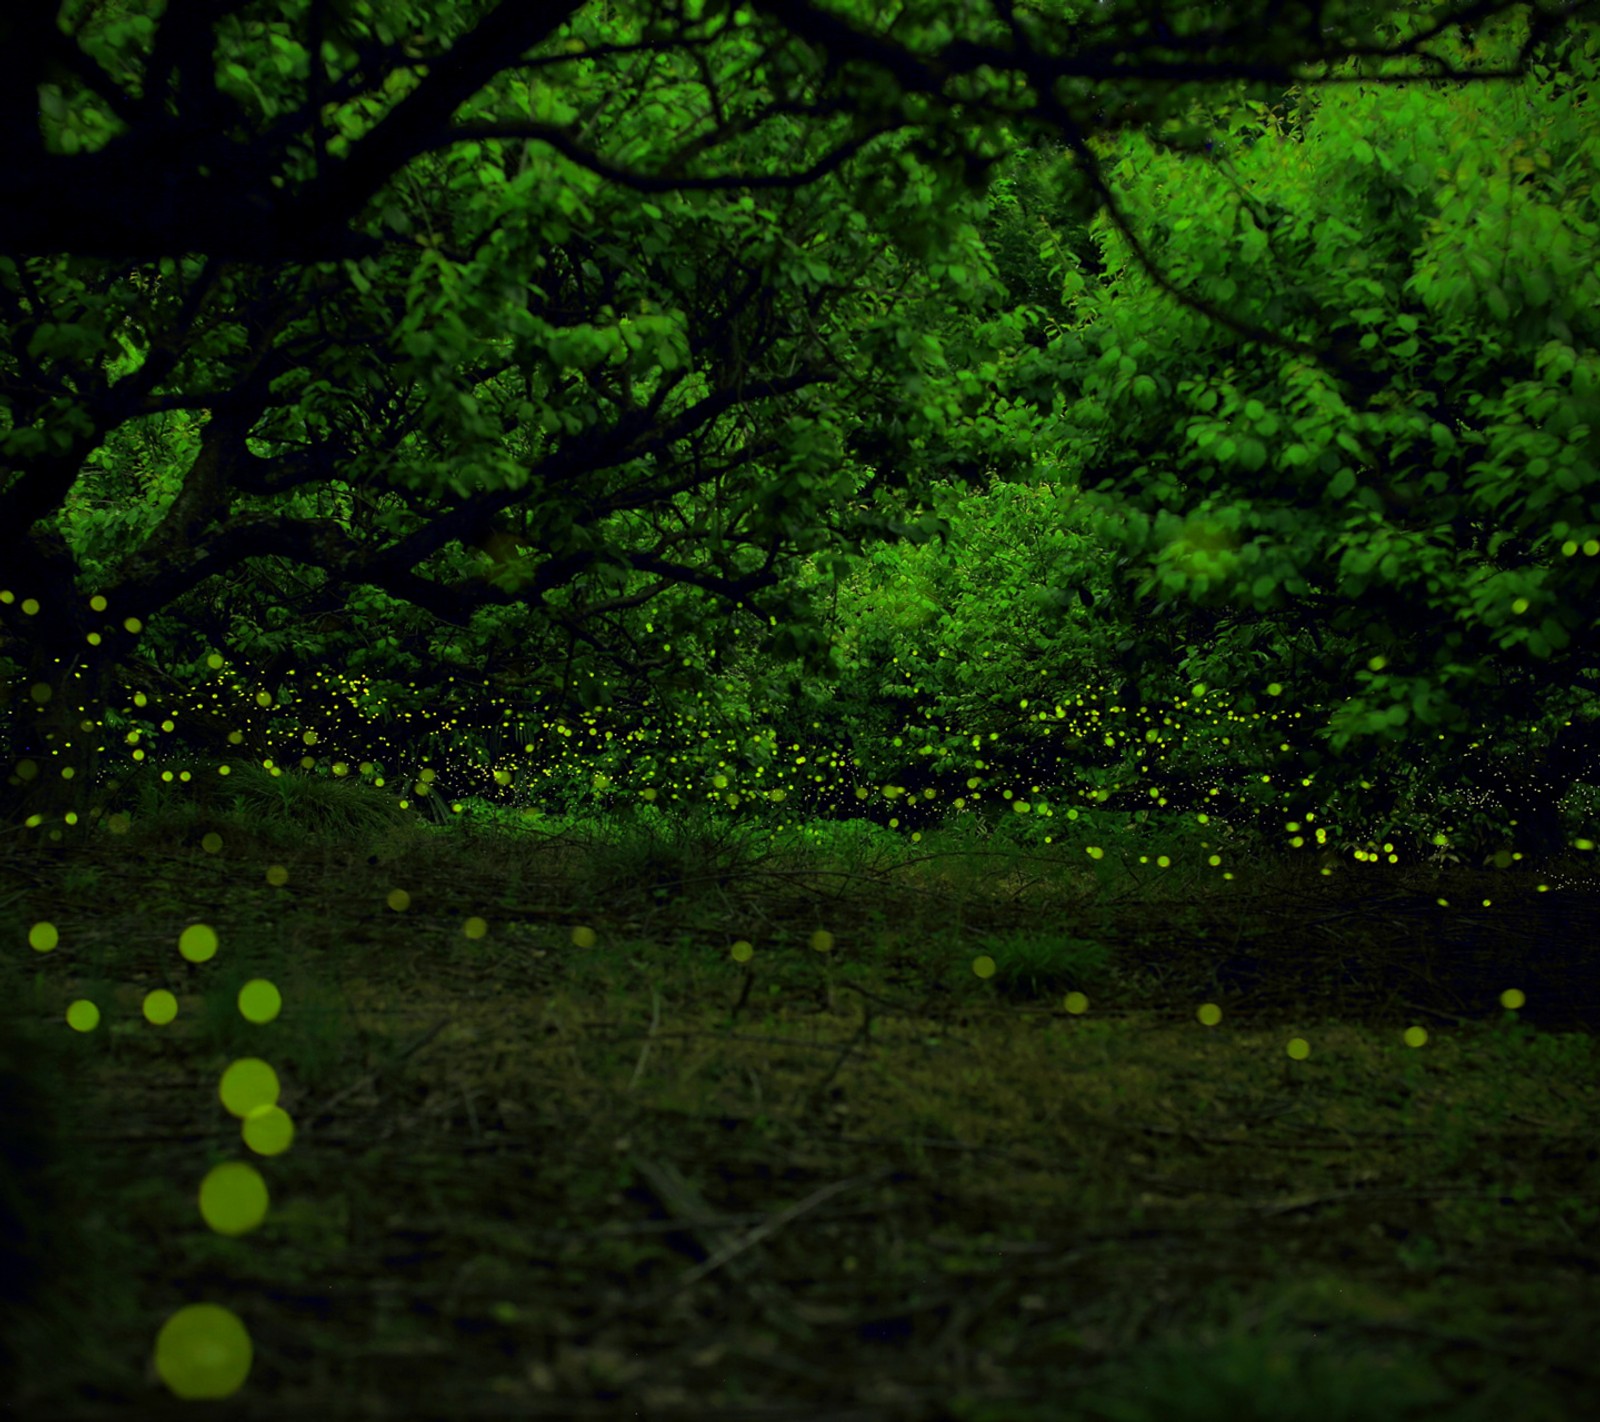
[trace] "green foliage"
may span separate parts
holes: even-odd
[[[146,763],[123,784],[122,792],[138,836],[198,843],[207,832],[219,833],[224,843],[241,840],[282,847],[308,841],[343,847],[370,839],[413,822],[395,798],[358,777],[321,775],[294,770],[272,770],[251,762],[228,763],[223,777],[215,763]]]
[[[1040,839],[1084,800],[1121,812],[1224,809],[1324,831],[1310,802],[1326,795],[1342,825],[1412,833],[1451,790],[1404,752],[1421,734],[1445,759],[1487,712],[1549,736],[1589,698],[1592,639],[1593,217],[1585,102],[1596,54],[1587,30],[1539,36],[1524,83],[1210,87],[1062,81],[1048,116],[962,45],[1031,43],[990,16],[855,17],[903,53],[900,67],[841,63],[829,37],[726,8],[589,9],[529,36],[527,66],[495,70],[448,103],[449,122],[392,145],[475,26],[526,24],[482,7],[335,7],[313,44],[294,6],[213,21],[216,74],[161,74],[163,14],[142,4],[73,9],[64,27],[115,84],[170,83],[173,103],[286,202],[303,200],[336,162],[370,197],[318,251],[230,262],[227,231],[195,227],[201,252],[77,253],[28,249],[0,258],[8,508],[17,508],[0,629],[26,695],[13,695],[14,796],[79,806],[73,782],[38,772],[82,732],[75,660],[117,701],[109,729],[153,746],[182,684],[263,711],[220,710],[198,741],[296,760],[371,759],[391,790],[437,766],[443,813],[474,789],[567,812],[609,809],[653,785],[687,802],[867,813],[916,832],[957,801]],[[1170,43],[1261,75],[1304,42],[1297,33],[1226,34],[1204,20],[1067,5],[1086,54]],[[53,70],[41,88],[44,156],[116,151],[142,120]],[[622,736],[518,767],[531,727],[603,713],[651,727],[651,751]],[[1508,61],[1524,35],[1515,17],[1428,44],[1464,67]],[[1340,42],[1391,44],[1410,24],[1375,6],[1327,17]],[[319,704],[288,677],[306,660],[344,668],[355,680]],[[322,737],[315,756],[283,754],[291,713]],[[1386,60],[1348,60],[1341,77],[1377,79]],[[325,98],[314,124],[302,99],[314,76]],[[902,82],[922,66],[948,88]]]
[[[108,1193],[127,1115],[160,1103],[118,1097],[115,1134],[80,1131],[57,1094],[85,1045],[121,1069],[157,1028],[150,962],[186,992],[162,1051],[215,1079],[208,1057],[265,1051],[310,1094],[311,1149],[282,1160],[268,1294],[346,1254],[355,1212],[413,1234],[416,1198],[468,1223],[421,1310],[364,1309],[377,1333],[321,1330],[314,1374],[371,1393],[370,1361],[454,1349],[520,1359],[588,1305],[519,1295],[528,1251],[493,1248],[506,1200],[533,1180],[501,1139],[535,1111],[571,1149],[546,1156],[529,1209],[562,1236],[641,1176],[692,1233],[740,1215],[793,1220],[832,1191],[704,1207],[663,1165],[747,1118],[747,1143],[832,1121],[844,1152],[897,1139],[911,1167],[886,1184],[911,1219],[969,1208],[1116,1232],[1175,1187],[1198,1210],[1188,1125],[1159,1126],[1136,1175],[1085,1121],[1163,1117],[1172,1073],[1203,1065],[1209,1104],[1257,1097],[1266,1071],[1300,1087],[1391,1080],[1396,1041],[1326,1033],[1310,1063],[1254,1031],[1232,1071],[1153,1013],[1116,1032],[1141,983],[1221,981],[1268,928],[1202,892],[1293,851],[1495,865],[1554,860],[1596,838],[1597,300],[1593,9],[1488,6],[1436,36],[1428,5],[1152,6],[1131,0],[745,6],[689,0],[560,7],[383,0],[164,6],[151,0],[70,0],[0,14],[8,199],[0,208],[0,806],[47,849],[5,892],[34,925],[61,909],[63,977],[6,983],[18,1021],[95,1005],[107,1029],[36,1058],[30,1032],[0,1042],[0,1305],[7,1362],[67,1357],[48,1413],[139,1396],[154,1291],[208,1277],[244,1287],[266,1255],[168,1228],[194,1201],[162,1178]],[[1020,1275],[997,1283],[1033,1320],[969,1318],[974,1356],[1112,1356],[1077,1410],[1110,1418],[1415,1415],[1455,1399],[1426,1371],[1249,1326],[1146,1348],[1147,1303],[1113,1296],[1062,1324]],[[1413,1137],[1457,1174],[1527,1092],[1461,1078],[1440,1131],[1413,1056],[1392,1174]],[[870,1246],[908,1287],[944,1271],[993,1299],[993,1238],[963,1258],[869,1202]],[[427,976],[438,1026],[386,1054],[336,1004],[388,1021],[417,1006],[418,979],[393,977],[399,944],[463,970]],[[613,1357],[577,1355],[494,1381],[535,1413],[569,1382],[619,1395]],[[355,1138],[391,1102],[405,1109],[327,1204],[304,1173],[323,1145]],[[632,1229],[590,1237],[584,1279],[662,1273],[665,1243]],[[1581,1077],[1587,1056],[1519,1031],[1464,1058]],[[164,1241],[113,1311],[87,1258],[145,1238]],[[1319,1188],[1300,1161],[1267,1216],[1335,1202],[1357,1162],[1340,1159]],[[220,971],[172,958],[168,922],[227,923]],[[802,1230],[775,1231],[768,1252],[788,1297],[819,1282]],[[740,1263],[711,1234],[678,1303],[697,1309]],[[286,986],[283,1024],[245,1019],[238,989],[269,968]],[[1570,1179],[1526,1240],[1593,1225]],[[449,1091],[399,1069],[448,1027]],[[54,1260],[70,1260],[80,1320],[37,1306]],[[847,1411],[839,1367],[806,1360],[816,1415]],[[1395,1256],[1412,1271],[1482,1242],[1482,1222],[1443,1249],[1417,1236]],[[1526,81],[1459,86],[1442,62],[1529,67]],[[515,1043],[541,1050],[537,1099],[516,1100]],[[622,1060],[630,1121],[589,1119]],[[468,1131],[482,1171],[425,1177]],[[856,1332],[923,1327],[920,1305],[884,1321],[869,1303]],[[225,879],[232,859],[246,878],[204,906],[182,886]],[[1429,980],[1443,1020],[1469,1000],[1464,982]],[[951,1412],[974,1418],[1029,1410],[952,1395]],[[290,981],[336,954],[338,992]],[[704,1410],[748,1402],[738,1368]],[[634,1030],[638,973],[652,992],[648,1037]],[[1351,1132],[1368,1141],[1395,1111],[1384,1099]],[[1536,1197],[1519,1177],[1481,1218]],[[136,926],[115,934],[89,916],[111,903]],[[48,880],[74,840],[97,852]],[[1392,958],[1392,916],[1367,946]],[[1071,1112],[1040,1110],[1070,1080]]]
[[[983,950],[994,959],[993,983],[1001,992],[1036,999],[1058,996],[1065,991],[1091,989],[1101,983],[1112,954],[1106,944],[1097,940],[1080,938],[1064,934],[1031,932],[984,939]]]
[[[620,835],[609,843],[591,832],[584,837],[592,844],[580,880],[587,894],[599,903],[640,898],[651,904],[662,905],[689,894],[702,895],[748,872],[759,859],[758,841],[749,827],[727,816],[709,815],[702,809],[667,815],[647,804],[616,827]]]
[[[1285,627],[1315,615],[1322,647],[1311,675],[1328,689],[1330,743],[1405,737],[1409,726],[1457,733],[1482,714],[1491,668],[1556,686],[1577,676],[1596,656],[1585,608],[1592,595],[1590,489],[1598,476],[1589,434],[1600,411],[1587,388],[1582,351],[1592,343],[1596,228],[1580,174],[1589,128],[1574,92],[1536,99],[1534,84],[1437,91],[1330,89],[1302,133],[1286,131],[1281,110],[1261,114],[1268,135],[1218,167],[1161,153],[1143,136],[1123,147],[1132,228],[1175,285],[1223,314],[1220,322],[1186,309],[1144,276],[1122,234],[1103,219],[1097,226],[1108,278],[1084,297],[1083,355],[1063,361],[1061,377],[1082,390],[1070,418],[1089,457],[1085,483],[1114,499],[1124,547],[1140,571],[1129,593],[1173,610],[1237,608]],[[1240,342],[1233,321],[1264,334]]]
[[[899,430],[898,478],[935,474],[951,456],[973,466],[993,431],[962,426],[995,371],[975,352],[952,365],[939,336],[961,312],[998,294],[972,221],[982,206],[945,167],[944,150],[898,138],[865,149],[849,169],[757,193],[699,187],[641,195],[597,173],[594,163],[649,166],[662,133],[689,134],[716,163],[767,173],[826,157],[838,133],[788,112],[784,94],[803,75],[738,25],[708,23],[708,51],[613,47],[628,21],[587,13],[545,37],[535,79],[513,70],[494,78],[454,115],[454,123],[526,131],[528,138],[477,136],[388,155],[386,123],[425,80],[416,57],[449,44],[479,17],[467,6],[446,16],[353,14],[323,28],[321,53],[310,55],[296,10],[217,20],[217,114],[231,143],[264,145],[264,128],[301,121],[296,92],[320,64],[331,101],[325,128],[281,163],[284,193],[308,191],[325,161],[393,162],[360,225],[377,244],[345,259],[248,267],[177,255],[139,264],[43,256],[0,261],[12,367],[35,373],[6,404],[5,447],[33,489],[60,486],[37,510],[66,553],[47,578],[27,559],[20,594],[47,607],[49,625],[0,616],[39,662],[91,635],[107,663],[185,668],[220,648],[273,678],[294,655],[349,664],[390,689],[413,683],[437,712],[462,709],[445,678],[464,667],[592,709],[620,694],[695,691],[733,635],[814,664],[827,655],[794,584],[801,557],[827,563],[872,537],[904,532],[892,511],[853,499],[873,471],[849,445],[862,427]],[[80,15],[76,40],[129,84],[161,30],[151,16]],[[743,87],[740,121],[727,124],[719,93],[732,74]],[[707,596],[730,610],[721,635],[702,638]],[[593,162],[534,137],[561,126]],[[36,753],[59,733],[43,724],[27,737]],[[640,637],[645,603],[665,636]]]

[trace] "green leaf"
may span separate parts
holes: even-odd
[[[1546,641],[1556,650],[1562,650],[1570,644],[1570,636],[1563,625],[1554,618],[1546,618],[1541,623],[1540,629]]]

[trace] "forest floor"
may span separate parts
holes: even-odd
[[[939,836],[897,850],[882,837],[678,842],[399,824],[340,849],[298,825],[190,820],[0,854],[7,1054],[59,1122],[54,1172],[29,1186],[49,1253],[43,1290],[8,1339],[18,1355],[0,1409],[21,1418],[171,1417],[179,1407],[153,1362],[157,1331],[184,1304],[223,1304],[248,1329],[253,1362],[227,1418],[643,1418],[1149,1422],[1590,1416],[1600,1388],[1599,898],[1568,887],[1540,895],[1517,873],[1307,872],[1241,860],[1236,877],[1060,856]],[[238,1057],[267,1060],[296,1131],[287,1151],[254,1155],[218,1096],[221,1071]],[[207,1170],[249,1160],[271,1192],[260,1227],[232,1237],[209,1228],[196,1203]],[[276,1021],[248,1022],[236,1006],[242,984],[264,977],[282,994]],[[179,956],[179,934],[198,921],[215,928],[220,949],[205,963]],[[161,988],[176,998],[176,1019],[156,1027],[142,1009]],[[68,1003],[98,1006],[94,1030],[68,1030]]]

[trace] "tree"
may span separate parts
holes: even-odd
[[[1018,461],[1039,427],[1015,401],[995,414],[1021,357],[968,334],[962,313],[1000,300],[974,221],[987,178],[1008,148],[1054,132],[1076,161],[1066,203],[1086,215],[1113,198],[1090,135],[1153,126],[1168,147],[1192,141],[1198,101],[1246,82],[1270,96],[1347,56],[1398,55],[1411,72],[1453,72],[1430,48],[1446,21],[1391,19],[1386,6],[1237,5],[1162,15],[1154,6],[1049,5],[837,11],[789,0],[738,7],[695,0],[590,8],[324,0],[248,6],[204,0],[72,0],[11,7],[0,30],[0,122],[9,164],[0,227],[0,568],[0,627],[20,666],[13,787],[47,808],[80,808],[99,737],[93,710],[140,647],[204,665],[190,633],[258,652],[304,631],[271,626],[276,582],[294,576],[302,609],[347,631],[323,651],[394,652],[412,607],[452,629],[463,658],[487,641],[552,649],[550,630],[643,678],[684,661],[667,643],[713,597],[778,650],[823,651],[793,584],[804,564],[835,570],[868,539],[933,533],[874,497]],[[651,603],[664,610],[647,642],[633,613]]]
[[[1200,684],[1245,715],[1282,708],[1258,745],[1226,731],[1236,773],[1271,773],[1280,826],[1325,796],[1344,830],[1417,829],[1465,777],[1534,831],[1528,847],[1548,850],[1554,832],[1528,808],[1600,775],[1590,720],[1597,682],[1593,613],[1596,231],[1592,218],[1593,29],[1563,35],[1559,66],[1536,57],[1525,84],[1329,85],[1311,105],[1300,91],[1217,115],[1229,146],[1183,152],[1147,133],[1091,145],[1119,200],[1092,227],[1090,254],[1037,179],[1061,160],[1037,145],[1029,163],[997,166],[986,232],[1009,290],[1037,313],[1029,395],[1048,419],[1052,468],[1077,471],[1122,573],[1113,590],[1096,590],[1095,626],[1119,626],[1129,696],[1179,704]],[[1049,652],[1023,615],[1004,651],[1025,666],[976,659],[961,643],[989,635],[909,561],[892,554],[902,603],[918,594],[937,604],[911,633],[881,614],[869,626],[903,662],[915,640],[933,704],[948,704],[956,677],[976,684],[1003,720],[1026,697],[1045,704],[1085,685],[1082,651],[1093,650],[1102,675],[1115,671],[1107,642],[1077,637],[1065,612]],[[1097,586],[1098,560],[1064,551],[1020,581],[998,576],[984,607],[1024,606],[1039,590]],[[1454,63],[1498,72],[1530,50],[1528,34],[1485,24],[1450,51]],[[1203,731],[1171,744],[1162,784],[1216,785],[1219,736]],[[1022,750],[1025,728],[1014,723],[1002,754]]]
[[[1314,629],[1317,649],[1291,684],[1283,665],[1256,668],[1240,690],[1254,707],[1266,681],[1283,681],[1313,701],[1324,691],[1327,745],[1420,790],[1430,772],[1447,785],[1469,741],[1539,744],[1592,705],[1600,679],[1600,626],[1595,619],[1600,407],[1600,234],[1593,207],[1592,83],[1600,51],[1593,33],[1569,49],[1566,75],[1542,67],[1526,85],[1330,89],[1309,124],[1287,122],[1283,110],[1251,105],[1238,118],[1266,136],[1212,166],[1177,160],[1136,135],[1113,158],[1133,178],[1120,216],[1097,224],[1108,280],[1085,290],[1078,321],[1084,350],[1067,353],[1059,378],[1080,393],[1068,415],[1091,489],[1105,502],[1108,532],[1128,554],[1127,607],[1197,612],[1182,672],[1195,681],[1227,686],[1240,664],[1238,631],[1267,623],[1285,647],[1291,631]],[[1483,25],[1475,49],[1490,60],[1527,48],[1524,36]],[[1598,769],[1588,753],[1558,757],[1572,775]],[[1154,278],[1139,257],[1163,253]]]
[[[592,627],[683,586],[719,599],[786,646],[806,648],[806,628],[789,616],[781,588],[797,557],[822,558],[900,526],[891,516],[848,503],[865,476],[840,453],[849,430],[903,404],[899,386],[928,357],[873,285],[886,248],[846,192],[818,184],[856,140],[829,147],[769,94],[715,95],[716,127],[702,142],[765,175],[739,184],[653,183],[651,201],[524,136],[571,129],[623,153],[649,153],[662,133],[702,127],[683,93],[705,96],[690,52],[579,26],[532,69],[569,74],[565,87],[508,75],[456,117],[459,136],[409,161],[378,220],[401,238],[338,261],[238,262],[231,249],[140,264],[97,257],[10,257],[0,264],[0,299],[7,303],[7,475],[0,498],[8,587],[6,631],[27,649],[20,778],[58,784],[69,744],[82,741],[109,676],[160,613],[242,652],[276,650],[267,563],[308,569],[313,613],[344,613],[372,641],[392,640],[402,602],[481,641],[533,639],[553,625],[647,676],[672,666],[671,633],[685,606],[663,609],[661,647],[604,646]],[[238,42],[238,103],[264,123],[279,111],[277,56],[295,61],[295,25],[282,18]],[[914,184],[907,226],[960,238],[961,201],[934,202],[937,185],[903,148],[884,147],[879,164]],[[323,147],[357,153],[372,120],[355,100]],[[723,69],[760,56],[726,27]],[[394,99],[418,81],[398,60],[386,79]],[[104,53],[121,18],[79,36]],[[775,154],[799,156],[800,174],[784,174]]]

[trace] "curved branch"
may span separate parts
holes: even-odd
[[[792,189],[808,186],[840,168],[874,139],[907,127],[905,123],[885,124],[847,140],[806,168],[793,172],[773,174],[727,174],[693,177],[643,173],[619,167],[577,144],[563,128],[534,122],[499,123],[484,121],[453,125],[426,147],[430,150],[447,147],[462,140],[517,139],[543,142],[576,164],[615,184],[642,193],[708,191]]]
[[[1324,368],[1347,385],[1359,385],[1363,374],[1358,366],[1341,358],[1337,353],[1234,315],[1191,289],[1180,286],[1161,269],[1127,219],[1127,215],[1104,178],[1100,164],[1076,126],[1067,127],[1063,113],[1063,135],[1092,191],[1151,282],[1175,301],[1240,336],[1266,346],[1295,354]]]

